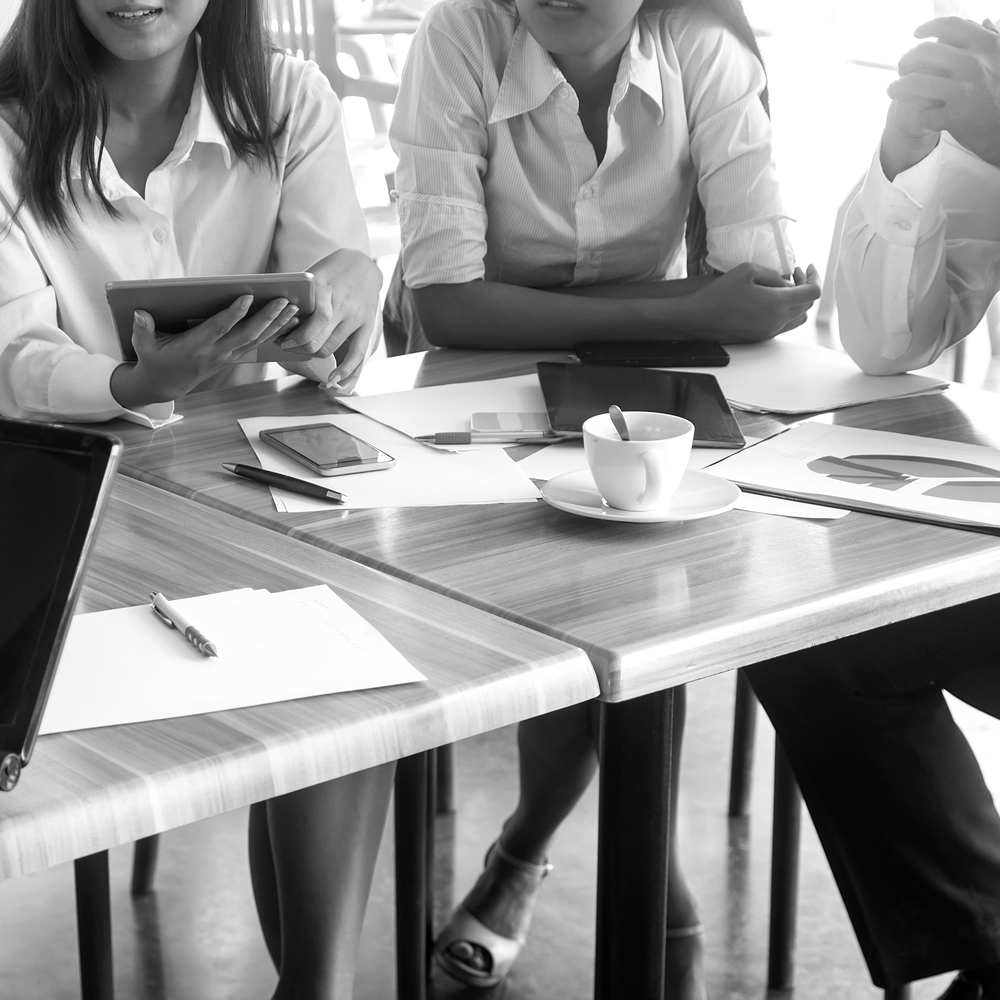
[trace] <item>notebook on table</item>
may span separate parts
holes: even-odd
[[[67,630],[81,586],[85,566],[110,489],[122,446],[115,438],[64,426],[0,418],[0,615],[0,792],[13,789],[32,751]]]

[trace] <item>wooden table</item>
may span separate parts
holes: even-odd
[[[228,477],[220,468],[221,461],[256,461],[235,419],[255,415],[308,415],[338,409],[335,398],[305,381],[285,380],[189,397],[180,405],[186,420],[156,433],[115,425],[125,442],[124,472],[427,587],[585,649],[599,677],[603,707],[596,996],[659,1000],[662,990],[667,785],[673,686],[1000,591],[1000,538],[856,513],[836,522],[818,522],[735,511],[703,521],[661,525],[601,523],[560,512],[543,503],[278,514],[264,488]],[[956,386],[942,394],[851,408],[834,416],[841,423],[1000,446],[1000,398]],[[394,359],[385,366],[386,388],[401,389],[400,371],[416,386],[525,373],[548,354],[434,350],[423,358]],[[739,415],[747,433],[766,434],[776,425],[771,418]]]
[[[42,736],[16,790],[0,797],[0,878],[9,878],[74,859],[89,859],[76,872],[88,885],[90,919],[81,921],[81,958],[101,952],[99,926],[108,915],[98,896],[107,890],[106,849],[317,783],[400,758],[412,759],[428,749],[595,697],[599,689],[586,656],[574,647],[241,520],[119,476],[89,567],[79,612],[140,604],[152,589],[188,597],[246,586],[277,591],[325,583],[376,627],[428,678],[427,682],[320,697],[194,717]],[[109,996],[110,967],[82,969],[91,996]]]

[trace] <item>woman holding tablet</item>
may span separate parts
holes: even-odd
[[[664,2],[633,0],[443,0],[426,15],[411,47],[389,135],[401,160],[396,175],[403,240],[401,264],[387,304],[385,326],[390,352],[431,344],[483,348],[564,349],[585,341],[687,339],[738,342],[764,340],[800,324],[820,291],[815,271],[795,268],[772,161],[765,75],[739,0]],[[587,787],[597,766],[592,712],[582,706],[521,724],[520,801],[487,854],[484,872],[437,941],[436,957],[447,972],[469,985],[491,987],[506,976],[523,945],[536,895],[547,872],[549,840]],[[699,918],[675,863],[670,873],[668,965],[672,996],[695,1000],[704,996]]]
[[[158,338],[147,313],[135,315],[136,364],[124,364],[103,294],[107,280],[310,269],[316,275],[318,310],[285,337],[285,346],[325,355],[302,370],[333,384],[356,377],[372,337],[381,275],[367,255],[367,236],[347,162],[339,102],[316,66],[275,51],[267,37],[261,0],[50,0],[23,4],[0,50],[0,413],[18,417],[91,421],[123,416],[150,423],[169,415],[173,399],[193,389],[260,375],[253,364],[230,366],[231,361],[293,318],[286,302],[278,300],[248,319],[243,299],[184,334]],[[265,938],[280,975],[274,998],[351,998],[354,956],[389,798],[393,767],[384,766],[290,794],[253,807],[250,836],[251,871]],[[339,364],[329,356],[346,343],[346,354]]]
[[[297,372],[334,385],[356,378],[373,336],[381,274],[368,256],[367,234],[348,166],[339,104],[316,66],[270,51],[261,0],[172,0],[154,5],[143,0],[63,0],[45,4],[23,4],[0,53],[0,414],[38,419],[99,420],[120,416],[154,423],[170,414],[173,400],[190,390],[260,379],[263,366],[232,363],[294,318],[294,307],[279,298],[248,319],[246,296],[184,335],[157,337],[149,313],[136,312],[133,337],[138,363],[124,364],[105,298],[104,283],[116,280],[312,270],[316,277],[317,309],[281,341],[305,357]],[[329,358],[344,344],[340,364]]]

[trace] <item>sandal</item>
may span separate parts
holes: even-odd
[[[530,898],[526,900],[525,918],[519,934],[513,938],[503,936],[490,929],[472,914],[463,903],[455,911],[435,943],[433,956],[443,970],[453,978],[468,986],[479,988],[488,988],[498,985],[509,973],[525,943],[536,896],[542,882],[552,870],[553,866],[547,862],[539,864],[516,859],[497,842],[488,850],[483,867],[488,868],[491,863],[501,863],[516,871],[534,877],[536,883]]]
[[[666,946],[666,958],[667,994],[685,1000],[703,1000],[706,996],[702,937],[704,929],[700,923],[685,927],[669,928],[665,930]]]

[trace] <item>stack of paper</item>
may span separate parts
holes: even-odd
[[[743,345],[726,345],[732,361],[726,367],[675,370],[710,372],[716,376],[724,394],[733,406],[747,411],[795,414],[823,412],[853,405],[938,391],[948,386],[943,380],[919,375],[870,376],[863,373],[846,354],[821,347],[799,344],[778,338],[769,341]]]
[[[147,605],[76,616],[71,624],[41,726],[42,734],[193,715],[333,693],[425,680],[367,621],[324,585],[276,594],[248,589],[171,601],[218,648],[218,657],[205,657],[179,632],[164,625]]]

